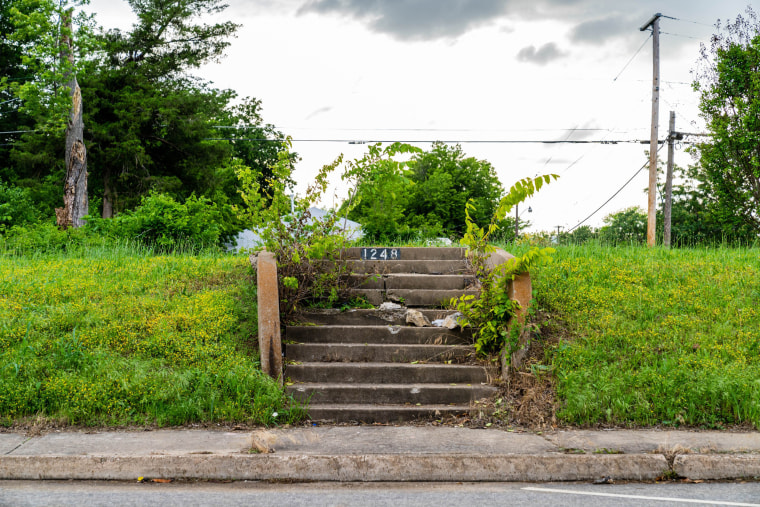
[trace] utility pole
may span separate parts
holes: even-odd
[[[656,193],[657,171],[658,130],[659,116],[659,92],[660,70],[659,37],[660,33],[659,26],[659,20],[662,15],[661,13],[657,13],[644,25],[639,30],[644,31],[651,26],[653,34],[653,76],[652,99],[652,114],[650,144],[650,164],[648,194],[648,215],[647,238],[647,245],[652,248],[655,244],[656,214]]]
[[[672,205],[672,185],[674,161],[674,142],[676,137],[675,126],[675,111],[670,111],[668,142],[668,154],[666,180],[664,209],[663,212],[664,228],[663,245],[669,249],[671,242],[671,227]]]

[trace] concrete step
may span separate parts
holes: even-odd
[[[427,327],[376,325],[341,325],[331,326],[288,326],[286,332],[286,340],[290,342],[309,343],[339,343],[388,344],[392,343],[401,344],[463,345],[472,344],[472,332],[470,328],[452,331],[444,328],[436,327]]]
[[[466,249],[458,247],[389,247],[375,246],[371,247],[357,247],[345,249],[343,255],[343,259],[362,259],[361,252],[363,248],[376,248],[378,251],[384,248],[391,249],[395,249],[401,260],[459,260],[465,258]]]
[[[340,309],[316,309],[303,312],[296,316],[286,324],[291,325],[315,324],[320,325],[345,325],[360,326],[365,325],[406,326],[406,308],[392,311],[383,311],[376,309],[353,309],[344,311]],[[455,313],[455,310],[424,309],[418,309],[431,321],[444,318],[448,315]]]
[[[383,289],[387,290],[394,289],[437,290],[463,290],[477,288],[478,283],[475,275],[465,274],[444,275],[416,274],[387,274],[385,275],[350,275],[347,281],[349,287],[354,287],[358,289]]]
[[[395,363],[373,362],[359,363],[319,362],[305,362],[287,365],[284,378],[289,378],[291,382],[362,383],[392,384],[405,383],[427,383],[466,384],[475,385],[488,382],[488,378],[484,367],[480,366],[436,363],[428,364]]]
[[[349,260],[347,263],[348,270],[352,273],[365,274],[394,274],[401,273],[408,274],[412,273],[421,274],[465,274],[473,272],[471,268],[466,260],[400,260],[378,261]]]
[[[309,415],[312,420],[319,421],[345,422],[354,421],[372,423],[392,423],[419,420],[440,419],[446,417],[459,416],[468,414],[470,409],[469,405],[410,405],[334,404],[309,405]]]
[[[463,345],[378,344],[346,343],[310,343],[308,344],[286,344],[286,358],[290,361],[315,362],[369,362],[410,363],[415,361],[440,363],[451,361],[457,363],[462,362],[474,354],[474,347]]]
[[[314,404],[327,403],[347,404],[351,403],[360,404],[402,404],[409,403],[413,405],[417,403],[426,404],[467,404],[476,400],[496,395],[499,389],[488,385],[460,385],[452,386],[448,384],[372,384],[318,383],[299,383],[287,387],[287,392],[297,400]]]
[[[463,295],[471,295],[477,298],[480,294],[480,290],[437,290],[393,289],[384,290],[376,289],[351,289],[350,294],[354,296],[361,296],[368,302],[373,305],[378,306],[387,301],[401,303],[408,307],[431,306],[449,306],[452,299],[457,298]]]

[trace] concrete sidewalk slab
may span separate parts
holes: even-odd
[[[444,427],[436,428],[405,426],[396,427],[382,426],[358,426],[354,427],[329,427],[297,428],[285,430],[265,430],[253,433],[253,438],[267,443],[279,454],[334,455],[411,454],[434,454],[443,455],[466,454],[492,455],[507,454],[539,454],[556,452],[556,446],[538,435],[523,433],[516,434],[499,431]]]
[[[683,431],[679,430],[571,430],[551,432],[545,435],[547,440],[564,449],[578,449],[587,452],[602,452],[649,453],[677,450],[701,453],[724,452],[760,452],[760,432]]]
[[[58,432],[36,437],[10,433],[0,434],[0,479],[66,479],[135,480],[139,477],[160,478],[189,478],[215,480],[374,481],[568,481],[591,480],[608,476],[616,480],[652,480],[670,471],[694,479],[723,479],[760,477],[760,433],[635,430],[592,431],[580,430],[538,433],[427,426],[319,426],[237,432],[200,430],[114,431],[98,433]]]
[[[197,430],[162,430],[145,432],[119,432],[87,433],[75,432],[53,433],[33,438],[29,440],[8,455],[14,456],[130,456],[216,454],[227,454],[243,452],[251,447],[251,438],[249,433],[220,432]]]

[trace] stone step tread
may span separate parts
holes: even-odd
[[[330,382],[363,383],[372,382],[380,384],[401,383],[437,383],[478,384],[489,381],[484,366],[457,364],[431,363],[373,362],[302,362],[288,365],[285,371],[285,376],[294,382]]]
[[[310,419],[317,421],[331,421],[340,422],[355,421],[381,423],[400,422],[416,420],[431,419],[469,413],[470,409],[469,404],[454,404],[446,405],[442,404],[428,405],[395,404],[383,405],[348,404],[318,404],[309,406],[308,410]]]
[[[298,314],[290,325],[306,324],[327,325],[395,325],[406,326],[406,308],[402,307],[400,310],[384,311],[377,309],[353,309],[344,311],[339,309],[331,309],[311,310]],[[431,321],[444,318],[448,315],[454,314],[457,310],[429,309],[417,309]]]
[[[382,275],[372,274],[355,274],[348,277],[348,286],[360,289],[382,289],[389,290],[393,289],[436,290],[461,290],[479,287],[476,275],[466,274],[429,274],[407,273],[391,273]]]
[[[480,294],[480,290],[451,289],[447,290],[434,289],[430,290],[424,289],[375,289],[358,288],[349,290],[350,294],[363,297],[372,305],[378,306],[387,301],[401,303],[408,307],[431,306],[447,306],[454,299],[463,296],[471,296],[478,297]]]
[[[300,388],[319,389],[317,388],[332,389],[338,389],[336,388],[358,390],[362,389],[377,390],[408,389],[430,389],[453,390],[470,390],[475,387],[480,388],[485,388],[497,392],[498,388],[484,382],[474,384],[460,383],[389,383],[385,384],[365,383],[325,382],[294,382],[285,387],[292,390]]]
[[[344,249],[342,257],[345,259],[361,259],[361,252],[363,248],[374,248],[379,250],[384,248],[391,249],[398,249],[402,260],[456,260],[466,258],[466,249],[461,247],[398,247],[376,246],[363,246]]]
[[[286,340],[301,343],[361,343],[430,344],[434,345],[443,344],[467,344],[472,343],[472,328],[452,330],[440,327],[421,327],[402,325],[393,326],[383,325],[320,325],[318,326],[287,326],[286,331]]]
[[[419,368],[440,369],[449,369],[456,370],[465,369],[480,370],[484,367],[477,365],[453,365],[434,363],[419,363],[415,364],[386,362],[377,361],[375,362],[351,363],[333,363],[311,362],[303,362],[289,366],[309,366],[318,367],[322,366],[329,367],[333,367],[336,365],[342,365],[348,368],[359,366],[368,367],[382,367],[415,369]]]
[[[375,261],[350,260],[346,263],[349,271],[354,274],[388,274],[397,273],[410,274],[414,273],[421,274],[469,274],[473,273],[472,268],[466,260],[409,260]]]
[[[407,349],[412,349],[436,351],[443,350],[451,350],[474,351],[474,347],[467,345],[420,344],[403,344],[391,343],[381,344],[359,343],[342,343],[326,342],[324,343],[304,343],[288,344],[288,347],[310,348],[315,349],[335,348],[358,349],[368,349],[370,348],[380,350]]]
[[[411,403],[434,404],[465,403],[498,395],[499,389],[484,383],[476,384],[457,384],[425,383],[391,384],[324,382],[326,383],[311,382],[309,383],[295,383],[286,386],[286,391],[293,397],[302,401],[317,404],[324,403],[355,404],[400,404]]]
[[[423,361],[441,363],[449,361],[462,361],[473,355],[475,351],[474,347],[465,345],[394,344],[330,343],[323,343],[319,344],[287,344],[286,349],[287,360],[315,362],[388,362],[399,363]]]

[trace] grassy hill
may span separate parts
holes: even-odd
[[[242,421],[268,424],[287,418],[282,390],[259,370],[255,341],[255,294],[247,257],[209,254],[191,255],[153,255],[141,249],[115,247],[91,248],[77,254],[0,257],[0,422],[7,424],[29,417],[74,424],[95,425],[155,424],[171,425],[202,421]]]
[[[749,423],[760,428],[760,251],[753,249],[648,249],[644,247],[559,247],[553,263],[539,268],[534,274],[534,288],[539,306],[563,322],[570,336],[549,351],[561,406],[559,418],[573,424],[608,423],[646,425],[695,425],[709,427]]]
[[[293,421],[304,415],[297,406],[290,413],[282,390],[259,371],[255,341],[255,292],[247,257],[216,254],[158,255],[136,248],[104,246],[46,255],[0,255],[0,423],[8,425],[30,418],[81,425],[178,424],[219,421],[265,424]],[[559,402],[558,418],[570,424],[689,425],[716,428],[739,424],[760,426],[760,251],[751,249],[662,249],[588,246],[558,248],[554,263],[537,268],[532,277],[544,336],[561,327],[563,338],[546,347],[545,365],[535,371],[552,372]]]

